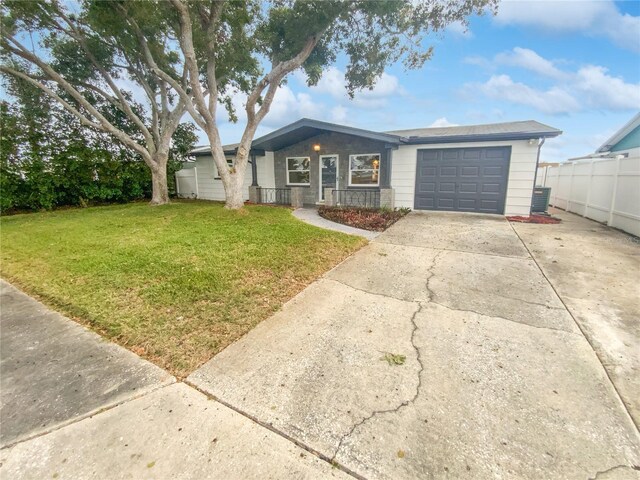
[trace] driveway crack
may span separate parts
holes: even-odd
[[[415,338],[418,328],[416,321],[416,317],[422,311],[422,304],[418,303],[418,307],[411,317],[412,329],[410,340],[413,347],[416,353],[416,359],[418,363],[417,380],[416,390],[411,399],[404,401],[395,407],[381,410],[376,410],[353,425],[348,432],[341,437],[337,447],[332,457],[332,462],[335,462],[335,459],[342,447],[345,440],[349,438],[353,434],[356,429],[378,415],[397,412],[401,409],[415,402],[419,396],[422,386],[422,374],[424,370],[424,365],[422,361],[420,350],[415,342]]]
[[[601,474],[602,475],[603,475],[614,471],[620,469],[632,469],[638,471],[640,471],[640,466],[633,466],[622,464],[621,465],[617,465],[612,467],[605,470],[600,471],[596,472],[595,476],[589,478],[588,480],[597,480]]]
[[[435,277],[435,272],[433,271],[439,258],[446,251],[442,250],[433,257],[431,265],[427,271],[429,275],[426,280],[426,284],[425,286],[428,294],[428,298],[430,302],[434,302],[435,293],[431,289],[430,284],[431,280]]]

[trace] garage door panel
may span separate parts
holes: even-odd
[[[443,150],[440,156],[445,161],[457,160],[459,154],[460,153],[455,150]]]
[[[466,176],[471,177],[477,177],[479,176],[480,168],[476,166],[462,166],[460,169],[460,175],[464,177]]]
[[[436,183],[434,182],[423,182],[418,185],[418,192],[421,193],[435,193],[436,189]]]
[[[441,197],[437,199],[437,205],[439,209],[442,209],[446,210],[451,209],[453,208],[455,204],[455,200],[453,198]]]
[[[482,173],[484,177],[493,176],[498,177],[502,177],[504,174],[504,168],[500,166],[487,166],[482,169]]]
[[[427,209],[431,210],[436,209],[435,201],[435,197],[422,197],[417,200],[419,202],[415,204],[415,209]]]
[[[458,204],[458,210],[473,211],[477,209],[477,200],[473,199],[459,199]]]
[[[455,166],[441,166],[439,170],[439,175],[442,177],[457,177],[458,173],[458,168]]]
[[[501,159],[505,158],[505,153],[507,151],[503,148],[485,148],[484,158],[489,159]]]
[[[489,148],[432,149],[418,150],[416,189],[414,204],[416,209],[461,211],[491,213],[503,213],[507,188],[510,157],[510,147]]]
[[[440,183],[439,182],[437,191],[440,193],[451,194],[451,193],[455,193],[455,183]]]
[[[438,158],[439,154],[440,154],[438,150],[425,150],[422,154],[424,160],[434,160]]]
[[[501,185],[497,184],[483,183],[482,186],[482,193],[492,193],[499,194],[501,190]]]

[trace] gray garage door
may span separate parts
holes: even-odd
[[[511,149],[507,147],[497,147],[495,148],[479,148],[433,149],[418,150],[415,198],[415,209],[477,212],[503,214],[504,209]]]

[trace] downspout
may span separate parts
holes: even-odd
[[[251,159],[249,163],[251,164],[252,178],[252,182],[251,186],[258,186],[257,171],[256,154],[251,152],[250,157]]]
[[[547,137],[542,137],[542,138],[538,145],[536,163],[534,174],[534,178],[532,192],[530,208],[530,217],[532,213],[536,184],[537,180],[537,174],[539,166],[540,156],[541,149],[545,142],[546,138]]]

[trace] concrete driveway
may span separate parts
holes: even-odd
[[[187,381],[226,405],[361,478],[530,478],[638,478],[640,436],[609,375],[563,301],[529,252],[547,248],[543,244],[528,248],[505,219],[491,216],[413,213],[296,297],[279,312],[189,376]],[[516,227],[523,237],[535,244],[537,232],[552,232],[555,225]],[[628,351],[637,350],[638,339],[629,328]],[[623,259],[619,268],[637,268]],[[633,395],[633,387],[618,389]],[[612,243],[598,248],[616,248]]]

